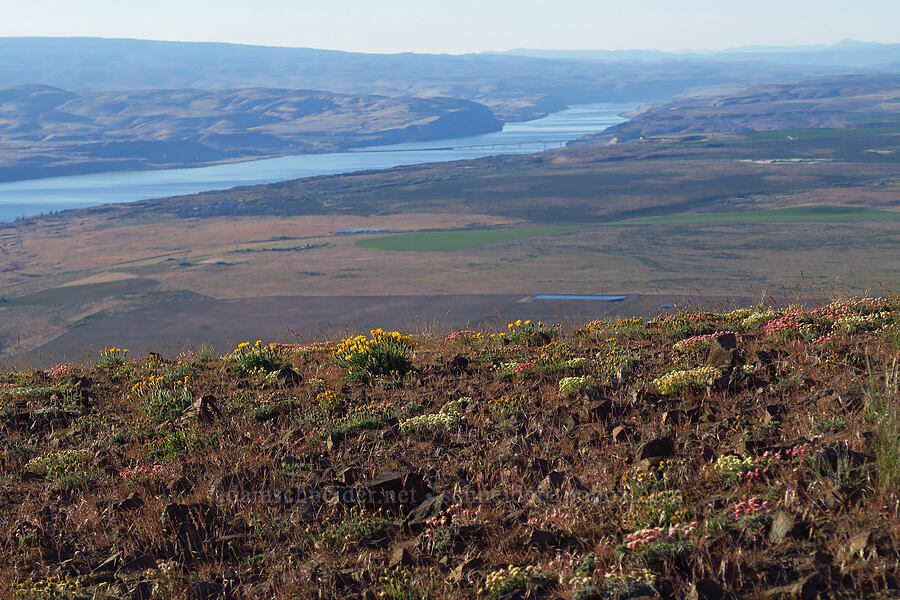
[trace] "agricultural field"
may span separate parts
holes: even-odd
[[[668,296],[725,305],[734,300],[818,298],[834,293],[889,294],[900,288],[900,233],[895,216],[900,213],[900,140],[894,133],[870,134],[839,139],[749,140],[739,135],[707,142],[676,139],[575,147],[528,156],[506,156],[321,177],[186,196],[75,210],[0,226],[0,356],[17,360],[63,361],[112,337],[121,345],[150,350],[162,347],[164,332],[176,331],[179,343],[203,340],[221,349],[256,331],[286,337],[332,331],[341,323],[358,327],[397,326],[449,315],[457,325],[478,325],[494,314],[510,315],[532,294],[613,294],[641,300],[630,314],[651,314]],[[611,316],[621,307],[598,305],[573,310],[567,305],[537,310],[533,316]],[[389,233],[336,234],[347,228],[387,229]]]
[[[521,317],[455,332],[437,322],[416,329],[353,331],[338,336],[273,343],[249,337],[222,355],[201,344],[177,353],[144,353],[118,345],[85,350],[82,361],[0,371],[0,531],[0,590],[10,599],[214,598],[563,599],[891,598],[900,588],[900,297],[842,297],[812,305],[755,304],[711,310],[671,309],[647,317],[625,316],[577,322],[536,321]]]
[[[799,206],[797,207],[759,211],[749,211],[677,215],[637,219],[629,222],[635,224],[700,224],[723,223],[783,223],[796,222],[803,223],[826,222],[885,221],[900,220],[900,211],[892,211],[876,210],[858,207],[828,206]]]
[[[356,247],[382,250],[423,252],[454,251],[555,233],[567,229],[563,227],[532,227],[530,228],[514,228],[425,232],[383,236],[360,241],[356,243]]]

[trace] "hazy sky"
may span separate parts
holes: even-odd
[[[740,45],[834,43],[846,38],[884,42],[900,42],[900,0],[619,0],[448,0],[440,2],[421,0],[0,0],[0,36],[98,36],[193,41],[220,41],[255,44],[295,46],[376,52],[443,52],[456,53],[517,48],[588,49],[656,48],[665,50],[718,49]]]

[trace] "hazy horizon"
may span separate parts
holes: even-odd
[[[401,52],[459,54],[506,51],[513,49],[556,50],[658,50],[668,52],[718,51],[747,46],[781,46],[832,45],[848,39],[877,43],[900,43],[900,4],[886,0],[861,0],[849,7],[845,2],[800,0],[789,3],[762,0],[751,7],[726,6],[707,0],[690,0],[675,6],[662,0],[648,0],[640,5],[577,0],[551,10],[534,0],[479,2],[464,0],[450,4],[393,0],[362,6],[350,0],[336,0],[326,5],[303,6],[276,0],[258,0],[251,11],[235,0],[161,0],[151,5],[123,5],[107,0],[87,0],[74,6],[66,0],[49,0],[39,3],[24,3],[6,8],[0,37],[95,37],[299,47],[374,53],[396,53]]]
[[[803,44],[762,44],[736,45],[719,48],[702,47],[675,49],[664,49],[653,47],[591,48],[567,48],[523,46],[497,49],[485,49],[460,52],[394,51],[369,51],[294,45],[208,40],[194,40],[92,35],[0,35],[0,39],[20,38],[25,39],[80,39],[125,40],[170,43],[224,44],[229,45],[274,48],[288,48],[318,50],[338,52],[388,55],[393,54],[438,54],[459,56],[481,54],[498,54],[522,52],[558,52],[562,53],[573,52],[657,52],[671,54],[697,54],[770,49],[786,49],[790,50],[811,49],[825,49],[837,47],[844,43],[882,45],[899,45],[900,41],[890,42],[845,38],[833,43]]]

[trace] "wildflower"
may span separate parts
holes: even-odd
[[[687,524],[674,525],[667,528],[657,527],[647,528],[639,530],[627,535],[624,539],[624,546],[630,550],[638,550],[642,548],[658,542],[671,543],[693,535],[696,528],[696,522],[692,522]]]
[[[561,379],[558,384],[559,392],[565,395],[569,395],[592,384],[594,380],[589,376],[579,376],[575,377],[566,377]]]
[[[71,363],[62,363],[54,366],[48,369],[43,372],[50,377],[57,378],[65,376],[71,374],[74,370],[74,365]]]
[[[654,380],[653,383],[662,394],[679,394],[684,388],[693,386],[706,385],[711,383],[721,375],[720,371],[714,367],[702,366],[693,369],[672,371]]]
[[[752,497],[744,501],[740,502],[734,506],[733,511],[735,520],[739,520],[743,517],[748,516],[752,516],[757,514],[770,512],[772,508],[768,500],[762,500],[757,497]]]
[[[481,333],[470,330],[462,330],[449,334],[445,339],[451,342],[461,340],[468,341],[482,337]]]
[[[740,336],[732,332],[724,331],[718,331],[714,333],[694,336],[680,341],[674,344],[674,350],[682,351],[700,346],[708,345],[711,340],[724,335],[735,335],[738,339]]]

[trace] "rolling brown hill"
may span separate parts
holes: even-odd
[[[418,98],[350,95],[316,91],[258,88],[227,90],[139,90],[100,92],[74,92],[42,85],[0,89],[0,181],[95,171],[173,167],[290,154],[337,151],[351,147],[466,136],[499,130],[502,126],[489,109],[475,102],[446,98],[422,99]]]

